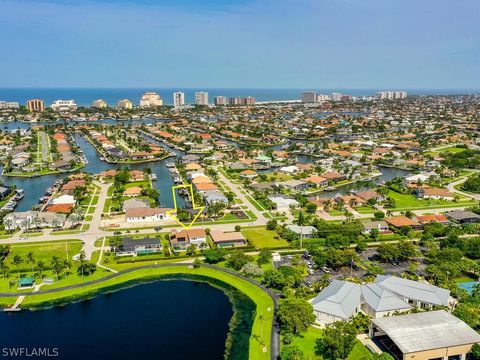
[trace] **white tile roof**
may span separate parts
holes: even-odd
[[[405,315],[379,318],[372,320],[374,324],[385,332],[404,354],[415,352],[476,343],[480,342],[480,335],[466,324],[462,321],[444,310],[438,311],[431,311]]]

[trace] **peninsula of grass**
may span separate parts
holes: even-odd
[[[229,272],[216,268],[203,266],[196,268],[183,265],[174,265],[158,266],[153,265],[148,267],[132,268],[123,272],[110,275],[101,279],[74,285],[63,290],[60,288],[55,291],[47,293],[41,290],[36,294],[28,294],[22,304],[22,308],[36,309],[60,305],[93,297],[100,294],[112,292],[129,286],[157,280],[182,279],[197,281],[206,281],[210,279],[234,287],[253,301],[256,306],[255,316],[249,340],[249,359],[257,360],[264,359],[270,359],[271,335],[274,312],[274,301],[268,293],[257,285]],[[11,303],[11,298],[2,296],[0,300],[1,305]]]

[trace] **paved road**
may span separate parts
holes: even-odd
[[[463,196],[477,200],[480,200],[480,194],[472,194],[464,192],[455,188],[457,186],[465,182],[468,178],[469,177],[464,177],[458,180],[448,184],[447,189],[452,193],[456,193]]]
[[[248,209],[258,218],[252,223],[255,225],[265,225],[269,219],[264,216],[262,212],[258,210],[251,204],[246,195],[248,192],[240,185],[233,182],[225,176],[218,169],[218,167],[215,168],[220,179],[225,185],[229,187],[234,194],[244,203],[240,204],[248,207]]]

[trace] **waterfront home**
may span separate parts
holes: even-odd
[[[329,181],[338,182],[346,179],[346,176],[337,172],[326,172],[321,175],[321,176],[325,178]]]
[[[372,190],[368,190],[370,191],[361,191],[353,193],[359,198],[367,202],[370,201],[374,200],[376,202],[381,202],[385,200],[385,197],[377,192]]]
[[[287,174],[294,174],[299,172],[300,170],[297,166],[293,165],[289,165],[291,166],[284,166],[279,169],[279,173],[280,172]]]
[[[10,192],[10,188],[9,187],[1,186],[0,187],[0,199],[2,199],[6,197]]]
[[[242,246],[246,245],[246,240],[242,233],[238,232],[225,232],[218,230],[211,230],[210,235],[213,242],[219,247],[233,247]]]
[[[129,173],[131,182],[132,181],[143,181],[145,177],[145,175],[143,171],[137,170],[131,170]]]
[[[183,230],[179,231],[173,230],[170,233],[169,239],[171,244],[175,249],[182,250],[186,249],[189,245],[193,244],[197,246],[197,247],[205,243],[206,245],[206,238],[207,236],[204,229],[189,229],[187,230]]]
[[[308,188],[309,186],[310,185],[306,182],[302,180],[290,179],[290,180],[279,182],[278,185],[286,188],[291,190],[298,191],[304,190]]]
[[[312,175],[304,179],[304,181],[316,187],[324,187],[328,186],[328,181],[326,178],[316,175]]]
[[[455,199],[454,195],[446,189],[444,188],[429,187],[427,188],[418,188],[413,191],[413,193],[417,198],[422,199],[450,200],[451,201]]]
[[[28,164],[29,162],[29,156],[16,156],[18,157],[14,157],[10,162],[11,166],[14,168],[20,168]]]
[[[389,228],[387,222],[385,221],[367,221],[363,223],[364,231],[364,233],[369,234],[370,234],[372,230],[377,230],[381,233],[385,233],[389,232]]]
[[[121,238],[121,244],[117,247],[113,247],[112,251],[114,251],[116,256],[131,256],[144,255],[152,253],[156,253],[162,251],[161,242],[159,238],[151,238],[133,239],[129,237]]]
[[[214,203],[222,203],[226,205],[228,204],[228,198],[219,191],[217,190],[206,190],[201,192],[203,192],[203,198],[206,204],[210,205]]]
[[[196,191],[199,192],[213,191],[218,190],[218,186],[210,182],[202,182],[200,183],[194,183],[193,186]]]
[[[58,213],[67,214],[71,213],[74,206],[73,204],[54,204],[48,206],[45,211],[49,213]]]
[[[160,208],[152,208],[140,207],[138,208],[130,208],[126,210],[125,216],[125,220],[130,223],[139,222],[146,222],[163,221],[169,218],[167,211],[172,209]]]
[[[197,163],[189,163],[185,165],[185,169],[187,172],[192,171],[197,171],[202,169],[201,165]]]
[[[149,207],[149,203],[147,200],[134,198],[131,198],[124,201],[122,207],[123,211],[127,211],[128,209],[139,208],[147,208]]]
[[[463,210],[453,210],[455,211],[450,211],[445,214],[450,221],[461,224],[475,223],[479,223],[480,221],[480,215],[477,214],[471,211]]]
[[[240,177],[246,179],[252,179],[257,177],[258,175],[256,171],[248,169],[247,169],[240,172]]]
[[[61,196],[54,198],[51,200],[51,204],[55,205],[56,204],[70,204],[75,205],[76,203],[76,201],[73,195],[61,195]]]
[[[50,227],[55,228],[61,228],[65,226],[66,217],[64,214],[50,213],[41,213],[37,211],[26,211],[24,212],[15,212],[8,214],[4,217],[3,222],[5,229],[8,230],[38,228]]]
[[[189,154],[182,157],[182,163],[185,164],[194,163],[198,163],[200,159],[200,156],[192,154]]]
[[[270,200],[274,203],[275,203],[278,210],[288,210],[290,206],[296,207],[300,206],[297,200],[280,196],[270,196],[269,199]]]
[[[142,188],[138,187],[132,187],[125,189],[123,193],[123,196],[128,197],[133,197],[140,196],[141,194]]]

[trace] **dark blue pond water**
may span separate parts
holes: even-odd
[[[220,290],[205,283],[175,280],[149,283],[122,290],[108,295],[101,295],[91,300],[34,312],[24,311],[17,313],[0,313],[0,349],[19,347],[25,347],[31,350],[35,347],[57,348],[61,359],[162,359],[169,360],[198,359],[219,360],[223,358],[228,330],[228,325],[233,313],[231,304],[227,296]]]

